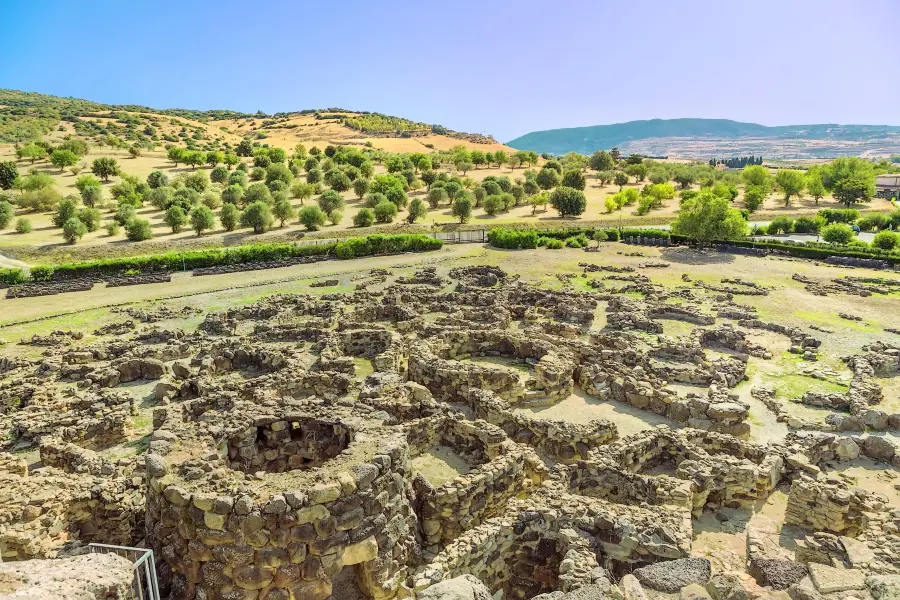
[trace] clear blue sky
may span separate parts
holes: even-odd
[[[467,131],[490,133],[504,141],[533,130],[620,122],[634,119],[692,117],[727,118],[770,125],[832,122],[900,125],[900,0],[784,0],[730,1],[658,0],[494,2],[490,0],[329,2],[160,0],[146,1],[4,0],[0,27],[0,87],[79,97],[106,103],[131,103],[152,106],[275,112],[334,106],[383,112]]]

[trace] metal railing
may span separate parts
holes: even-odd
[[[156,573],[154,555],[153,551],[149,549],[90,543],[89,548],[91,553],[106,554],[112,553],[123,557],[132,562],[133,576],[129,594],[125,599],[130,600],[161,600]]]

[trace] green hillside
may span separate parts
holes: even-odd
[[[714,138],[735,139],[751,137],[804,139],[817,140],[862,141],[900,133],[899,126],[822,124],[778,126],[774,127],[722,119],[706,119],[685,118],[681,119],[660,119],[633,121],[615,124],[549,130],[532,132],[506,143],[516,149],[559,154],[574,152],[589,154],[597,150],[608,149],[630,142],[652,138]]]

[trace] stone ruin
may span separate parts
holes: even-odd
[[[749,359],[771,359],[771,351],[754,341],[753,331],[773,331],[806,353],[820,345],[806,332],[759,320],[751,307],[734,303],[732,296],[767,292],[739,278],[669,290],[634,272],[583,264],[585,274],[602,277],[591,291],[534,288],[494,267],[424,268],[407,277],[376,271],[362,290],[318,296],[279,295],[202,316],[169,308],[123,310],[130,319],[100,327],[92,339],[64,331],[27,340],[40,358],[3,357],[0,390],[0,553],[0,590],[12,564],[21,584],[43,569],[71,569],[84,545],[92,542],[153,548],[163,593],[172,599],[357,600],[486,598],[560,600],[686,597],[690,598],[829,598],[850,589],[862,600],[896,587],[900,561],[900,510],[879,494],[859,488],[831,472],[832,465],[862,458],[900,467],[900,453],[888,437],[844,435],[855,429],[898,429],[894,416],[877,410],[881,389],[872,379],[897,374],[899,349],[880,342],[845,360],[854,374],[848,393],[840,397],[809,395],[805,402],[829,404],[857,421],[835,423],[831,432],[793,433],[782,443],[762,445],[749,441],[749,407],[732,389],[745,379]],[[759,531],[747,530],[748,572],[717,572],[706,558],[691,557],[696,520],[726,509],[753,511],[777,489],[787,490],[786,524],[802,532],[791,557]],[[532,409],[557,406],[578,392],[667,422],[624,437],[608,418],[577,422],[542,418]],[[666,322],[689,323],[690,334],[665,336]],[[177,325],[185,316],[201,321],[195,331]],[[121,564],[98,567],[114,581]],[[848,582],[837,586],[831,570],[842,569]]]

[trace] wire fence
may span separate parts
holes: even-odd
[[[153,551],[149,549],[91,543],[89,547],[91,553],[106,554],[116,554],[125,558],[133,564],[133,577],[128,596],[124,600],[161,600],[156,573],[154,555]]]

